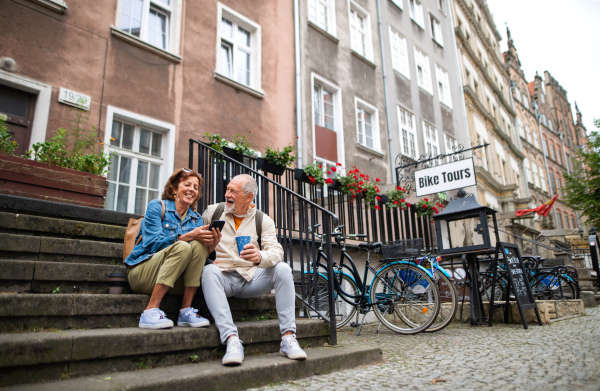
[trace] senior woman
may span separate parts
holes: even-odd
[[[204,181],[201,176],[192,170],[184,168],[175,172],[167,181],[161,200],[153,200],[149,203],[140,231],[141,239],[124,262],[128,267],[128,278],[132,290],[137,293],[145,293],[151,295],[148,305],[140,317],[139,328],[159,329],[173,327],[173,323],[159,307],[164,295],[169,291],[176,294],[183,294],[182,304],[177,323],[178,326],[200,327],[209,326],[209,321],[198,314],[198,310],[191,307],[192,300],[199,286],[203,267],[208,256],[216,247],[221,237],[220,231],[216,229],[208,230],[209,225],[204,225],[201,215],[195,211]]]

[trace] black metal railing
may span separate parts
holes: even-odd
[[[278,239],[284,250],[284,260],[292,269],[295,275],[301,276],[302,283],[296,287],[297,298],[310,308],[318,312],[329,322],[330,334],[329,343],[333,345],[337,344],[336,324],[328,319],[335,319],[333,287],[333,278],[331,234],[332,228],[338,224],[338,218],[333,212],[295,192],[292,179],[288,182],[287,177],[272,179],[256,171],[256,160],[246,158],[241,162],[214,150],[204,143],[190,138],[189,143],[189,167],[201,174],[204,179],[203,197],[199,201],[197,210],[202,211],[209,205],[224,201],[226,186],[233,177],[239,174],[248,174],[255,178],[260,189],[255,200],[256,206],[274,220]],[[326,301],[322,296],[323,292],[315,288],[319,279],[318,270],[312,270],[310,265],[317,259],[318,251],[314,233],[308,233],[308,228],[320,223],[325,237],[325,253],[327,254],[329,275],[329,294]]]

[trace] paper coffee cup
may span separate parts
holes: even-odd
[[[237,238],[236,236],[236,241],[238,250],[238,254],[242,254],[241,253],[243,250],[245,245],[251,243],[251,237],[249,236],[238,236]]]

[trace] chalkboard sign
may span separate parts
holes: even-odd
[[[512,291],[516,300],[520,315],[525,329],[527,329],[527,323],[524,316],[523,309],[534,309],[540,326],[542,325],[540,315],[532,293],[528,278],[527,272],[524,267],[520,255],[519,250],[516,244],[504,242],[497,242],[496,251],[495,265],[497,265],[498,260],[502,259],[506,267],[508,278],[508,285],[506,289],[505,320],[507,322],[510,296],[510,291]],[[492,294],[490,305],[490,314],[494,306]]]

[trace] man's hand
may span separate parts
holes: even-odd
[[[219,229],[214,228],[208,231],[209,225],[205,225],[203,226],[197,227],[193,230],[179,237],[179,240],[188,241],[194,240],[198,241],[206,246],[209,252],[209,253],[215,250],[216,247],[220,241],[222,235]]]
[[[258,249],[254,244],[250,243],[245,245],[243,250],[240,254],[241,258],[247,261],[253,262],[255,264],[259,264],[262,260],[262,256],[259,250]]]

